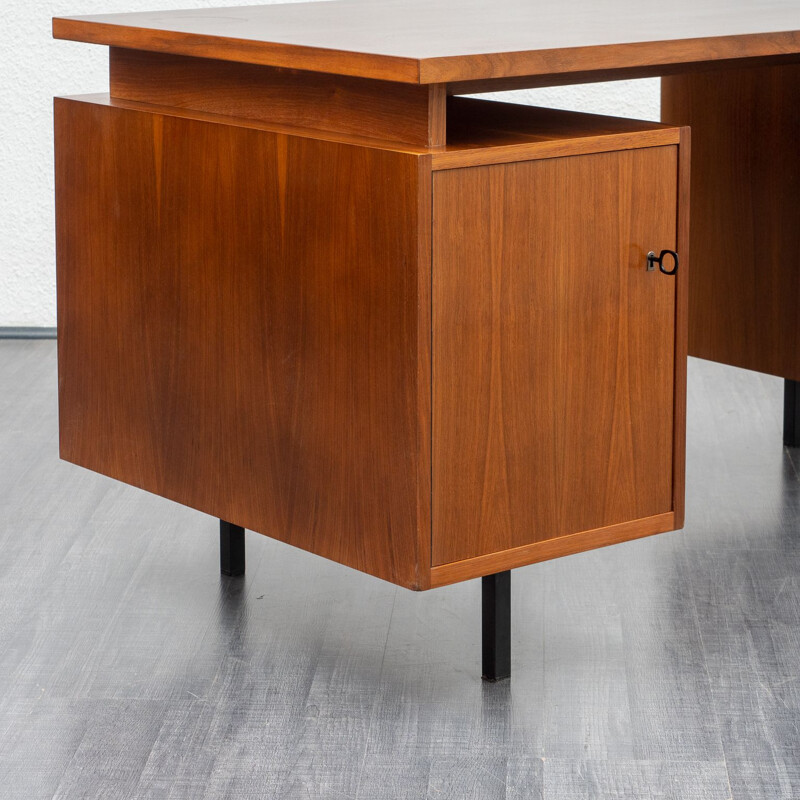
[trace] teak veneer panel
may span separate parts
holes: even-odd
[[[435,170],[491,163],[500,163],[669,144],[676,144],[681,136],[677,127],[658,123],[505,103],[469,98],[447,97],[448,143],[443,146],[425,146],[392,140],[371,138],[362,132],[350,134],[288,124],[125,99],[100,93],[77,96],[73,98],[85,102],[185,119],[223,124],[353,145],[431,158],[425,161]]]
[[[408,155],[76,101],[56,100],[56,149],[60,442],[62,458],[412,589],[428,587],[430,487],[422,468],[429,428],[419,400],[429,394],[428,319],[418,308],[428,302],[430,181],[420,176],[420,159]]]
[[[192,57],[132,50],[112,47],[110,51],[110,95],[116,98],[342,133],[427,146],[445,144],[445,89],[434,84],[423,86]]]
[[[447,104],[447,145],[432,153],[431,162],[435,170],[511,162],[675,144],[680,140],[680,128],[658,123],[469,98],[450,97]]]
[[[53,19],[55,37],[129,48],[413,83],[437,83],[625,69],[658,65],[693,64],[748,57],[777,57],[800,53],[800,9],[794,0],[767,0],[757,3],[746,0],[679,0],[665,5],[626,0],[571,0],[537,4],[526,0],[438,0],[386,0],[382,2],[340,1],[117,14]]]
[[[394,140],[376,139],[359,134],[352,134],[298,126],[287,123],[268,122],[258,119],[187,109],[113,97],[108,93],[90,93],[79,95],[72,95],[69,99],[127,110],[158,114],[162,116],[224,125],[231,124],[237,127],[283,134],[290,136],[370,148],[420,156],[430,155],[439,149]]]
[[[488,148],[511,143],[579,140],[608,135],[659,133],[671,137],[669,143],[676,143],[680,130],[671,124],[556,109],[492,100],[462,97],[449,97],[447,106],[448,122],[448,149],[461,148]]]
[[[670,512],[650,517],[613,525],[603,528],[576,533],[489,554],[433,567],[431,571],[431,588],[434,588],[536,563],[674,530],[683,526],[674,513]]]
[[[592,83],[657,78],[671,75],[762,66],[771,66],[800,62],[800,52],[789,51],[781,55],[774,54],[736,58],[725,58],[703,61],[680,62],[668,64],[655,63],[629,67],[596,68],[589,65],[583,70],[562,72],[530,74],[507,77],[493,77],[447,82],[446,86],[448,95],[466,95]]]
[[[338,142],[256,120],[104,97],[56,100],[56,143],[60,433],[63,458],[404,586],[420,589],[668,529],[682,517],[682,442],[682,363],[672,325],[682,319],[673,279],[651,275],[652,296],[635,282],[646,250],[675,240],[676,160],[680,131],[669,126],[452,98],[453,144],[436,150],[373,140]],[[458,460],[510,423],[522,432],[533,400],[544,423],[541,453],[522,435],[505,439],[507,467],[496,476],[523,493],[504,509],[502,493],[487,504],[480,470]],[[513,302],[498,318],[495,303],[545,294],[571,275],[561,329]],[[575,363],[563,400],[568,413],[583,416],[570,434],[553,413],[561,365],[551,346],[561,335]],[[556,461],[573,477],[562,485],[537,483],[536,527],[531,529],[523,471],[550,471]],[[526,162],[437,170],[435,160],[444,155],[474,163],[477,152],[493,150],[502,162],[511,149]],[[526,276],[524,267],[537,223],[549,271]],[[625,439],[627,405],[633,406],[635,428],[647,406],[653,414],[651,428]],[[482,510],[502,520],[475,528],[468,516],[483,491]],[[629,239],[652,215],[659,222],[631,251]],[[605,152],[614,137],[631,137],[632,150]],[[463,314],[485,326],[463,340]],[[473,421],[475,401],[483,403],[488,392],[502,391]],[[584,280],[588,257],[601,260],[611,257]],[[587,490],[596,500],[573,503],[570,492]],[[527,349],[545,355],[534,368],[525,363]],[[507,339],[509,321],[530,336]],[[584,463],[574,445],[581,436],[590,456]],[[487,451],[486,465],[497,466],[497,448]],[[647,450],[642,475],[631,464]],[[643,315],[653,327],[646,338],[639,325]],[[591,484],[596,465],[609,468]],[[589,390],[603,396],[590,409]]]
[[[674,511],[674,469],[682,473],[683,463],[675,463],[675,437],[682,431],[681,410],[674,407],[675,375],[685,370],[676,338],[676,279],[646,269],[646,252],[677,247],[678,149],[677,145],[438,172],[434,179],[433,332],[433,565],[438,566]]]
[[[800,218],[797,207],[800,192],[800,64],[671,77],[662,83],[662,117],[668,121],[692,126],[693,149],[691,172],[693,217],[691,239],[693,268],[690,280],[689,351],[693,355],[800,381],[800,271],[797,264],[800,250]]]

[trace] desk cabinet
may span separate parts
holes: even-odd
[[[284,128],[262,122],[94,96],[56,101],[60,432],[63,458],[409,588],[424,589],[679,526],[682,518],[685,350],[686,131],[668,126],[457,99],[449,104],[447,145],[426,147]],[[676,277],[648,268],[648,251],[678,250],[682,259]]]

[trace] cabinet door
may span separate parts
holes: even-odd
[[[433,565],[438,565],[663,513],[672,510],[676,279],[646,268],[648,250],[676,249],[677,145],[443,171],[434,174],[433,301]]]

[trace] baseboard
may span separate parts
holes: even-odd
[[[57,339],[57,329],[54,327],[26,327],[0,326],[0,339]]]

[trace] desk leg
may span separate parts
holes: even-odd
[[[245,533],[243,527],[220,520],[220,556],[221,574],[229,576],[242,576],[245,572]]]
[[[504,572],[482,577],[482,676],[484,680],[495,682],[511,676],[511,571]]]
[[[783,431],[783,446],[796,447],[800,446],[800,382],[790,379],[786,379],[784,383],[784,408]]]

